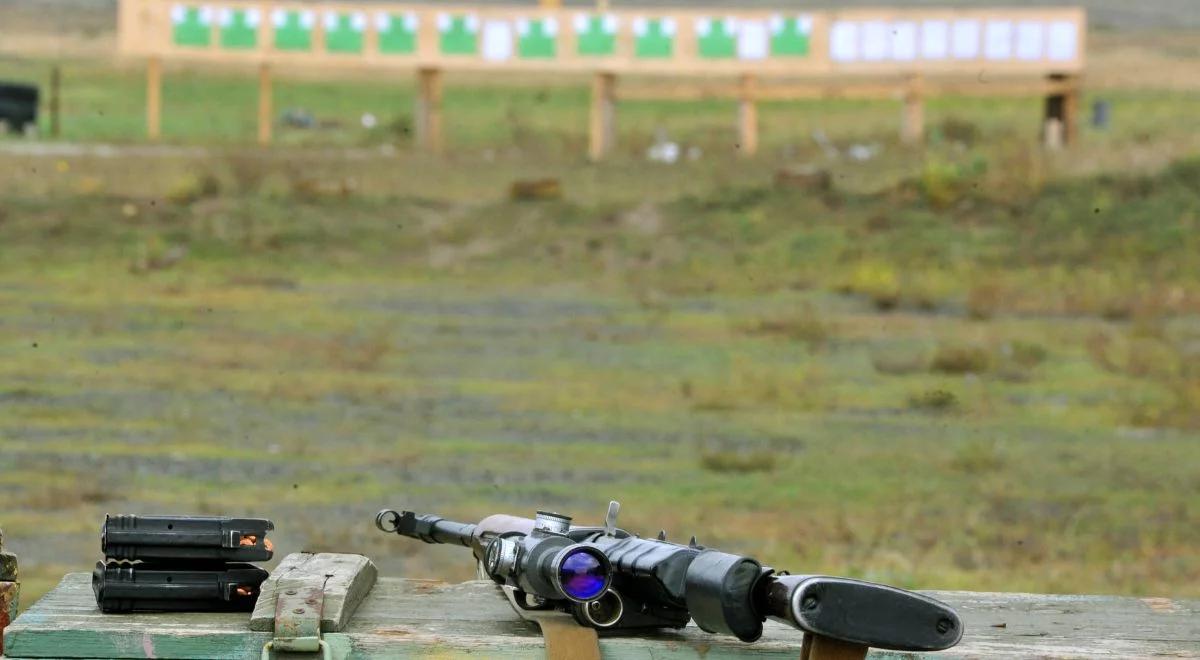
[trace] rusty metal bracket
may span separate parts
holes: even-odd
[[[324,603],[324,585],[311,580],[282,580],[277,588],[277,601],[275,618],[274,637],[263,647],[262,660],[269,660],[272,651],[307,653],[321,652],[324,658],[331,658],[330,648],[321,637],[321,620]]]

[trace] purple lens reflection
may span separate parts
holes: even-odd
[[[589,551],[582,548],[578,548],[570,553],[563,561],[559,571],[560,582],[565,593],[572,598],[582,601],[588,601],[599,597],[605,590],[608,580],[608,575],[605,565]]]

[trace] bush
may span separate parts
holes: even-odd
[[[1048,356],[1048,352],[1046,348],[1038,344],[1024,341],[1016,340],[1005,345],[1004,351],[1013,362],[1021,367],[1030,368],[1036,367],[1046,360]]]
[[[899,347],[873,349],[870,356],[872,365],[876,372],[889,375],[904,375],[926,371],[929,366],[929,357],[925,349],[904,350]]]
[[[778,458],[771,452],[760,450],[747,452],[739,451],[720,450],[704,452],[701,456],[701,464],[704,469],[714,472],[723,473],[748,473],[773,471],[778,466]]]
[[[833,332],[833,325],[821,317],[813,305],[809,303],[805,303],[792,310],[763,318],[748,329],[751,334],[778,336],[806,344],[811,351],[820,350],[826,343]]]
[[[171,184],[165,195],[166,200],[179,205],[188,205],[201,199],[218,195],[220,191],[220,185],[218,179],[209,173],[201,174],[187,174],[180,177]]]
[[[979,441],[967,443],[959,447],[950,461],[950,466],[959,471],[969,474],[978,474],[997,471],[1005,466],[1005,460],[996,443]]]
[[[860,264],[853,274],[849,282],[842,288],[846,291],[866,295],[879,310],[884,311],[893,309],[898,305],[901,295],[901,288],[898,276],[894,268],[888,265],[867,262]]]
[[[959,408],[959,399],[954,393],[940,389],[933,389],[914,394],[909,397],[909,406],[914,409],[930,412],[947,412]]]
[[[1005,292],[1002,286],[994,282],[984,282],[972,286],[968,291],[966,302],[966,309],[968,317],[973,320],[983,321],[992,319],[1002,306],[1005,296]]]
[[[935,372],[958,375],[971,373],[976,374],[987,372],[991,365],[991,356],[983,347],[963,345],[943,345],[938,348],[931,362],[930,369]]]

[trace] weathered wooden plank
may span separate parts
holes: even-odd
[[[337,632],[343,630],[359,605],[376,582],[377,569],[367,557],[360,555],[324,553],[293,553],[285,557],[262,586],[260,595],[250,621],[250,630],[269,632],[273,630],[276,605],[276,592],[281,580],[306,582],[313,581],[322,586],[325,593],[321,623],[321,631],[326,632]]]
[[[872,650],[870,658],[988,659],[999,658],[1200,658],[1200,601],[1092,596],[930,592],[958,609],[967,627],[961,645],[939,654],[905,654]],[[490,582],[449,585],[430,581],[382,579],[365,599],[344,632],[324,635],[336,658],[482,657],[504,659],[544,658],[544,644],[535,627],[519,619]],[[246,614],[169,614],[101,615],[95,607],[87,574],[73,574],[18,619],[9,630],[9,657],[202,658],[244,658],[256,655],[270,634],[250,631]],[[798,631],[769,622],[762,641],[751,645],[703,633],[695,628],[630,637],[601,637],[601,647],[605,659],[669,659],[798,658],[803,638]]]

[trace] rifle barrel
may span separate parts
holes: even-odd
[[[447,520],[433,514],[419,514],[409,511],[397,512],[393,510],[382,510],[376,517],[376,525],[381,531],[393,533],[433,544],[447,544],[471,547],[476,529],[476,524],[464,523]]]

